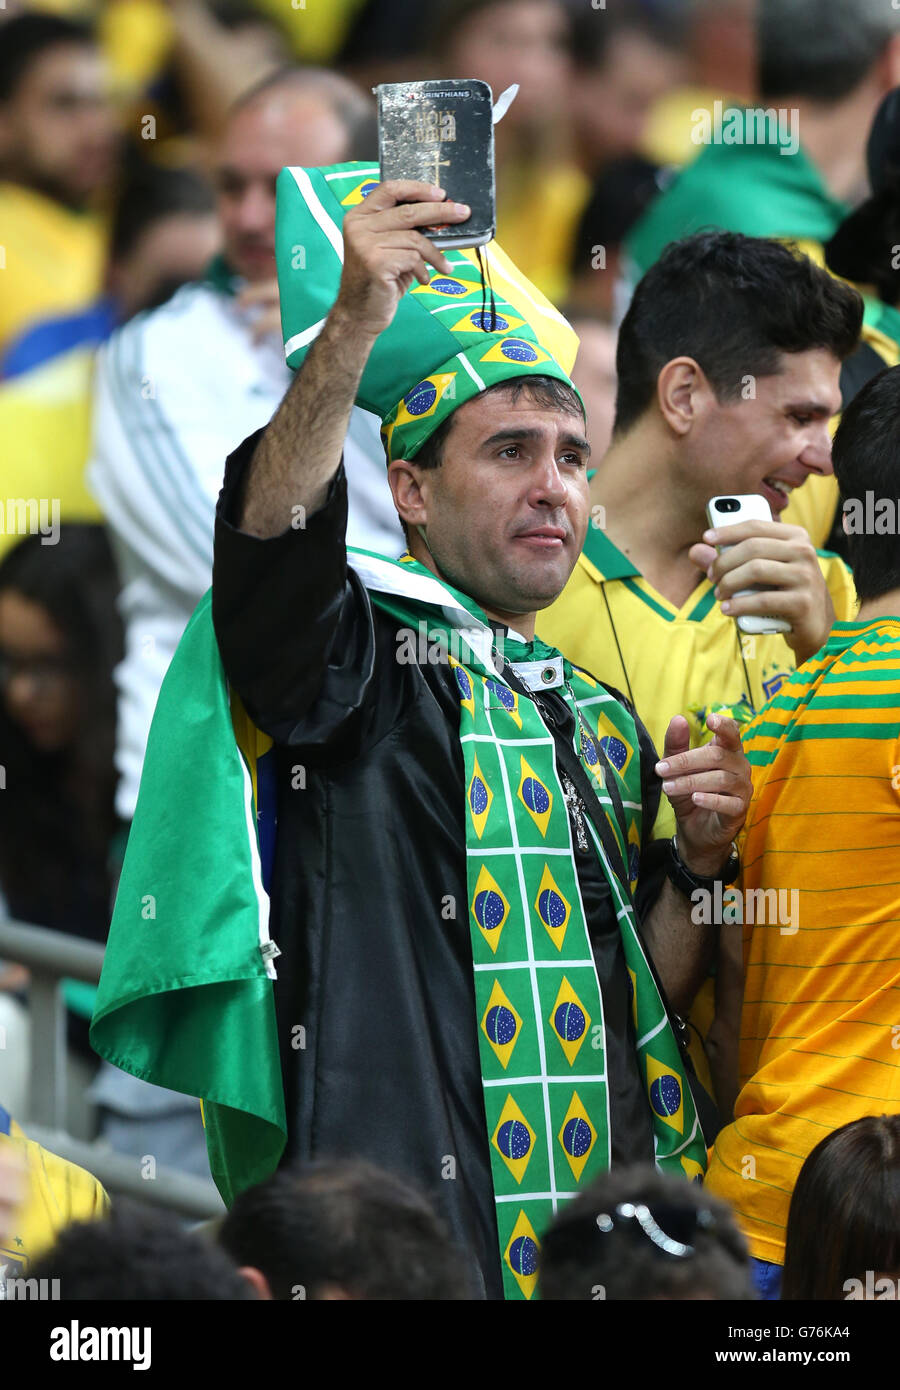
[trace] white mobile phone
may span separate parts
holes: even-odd
[[[707,505],[706,512],[711,527],[717,529],[751,520],[772,521],[770,505],[762,495],[752,494],[748,495],[724,495],[711,498]],[[747,616],[736,618],[738,629],[746,634],[765,635],[790,632],[792,626],[786,621],[774,616]],[[752,588],[735,593],[735,598],[758,591]],[[718,546],[720,553],[730,547]]]

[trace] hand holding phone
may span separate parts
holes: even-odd
[[[708,521],[711,527],[720,531],[725,527],[749,521],[772,522],[771,510],[764,496],[752,494],[748,495],[724,495],[711,498],[706,509]],[[767,635],[792,632],[791,624],[773,615],[743,615],[737,617],[736,622],[740,632],[756,635]],[[759,592],[759,588],[747,588],[734,593],[736,598]],[[719,545],[718,549],[720,554],[729,547]]]

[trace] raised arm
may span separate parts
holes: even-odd
[[[415,280],[424,285],[429,281],[428,263],[447,275],[452,271],[447,261],[416,228],[437,221],[464,221],[469,210],[453,204],[434,205],[444,197],[442,190],[415,181],[392,181],[379,186],[345,217],[343,227],[345,258],[339,295],[302,367],[258,445],[251,461],[238,523],[242,530],[259,537],[275,536],[290,526],[299,506],[309,515],[322,506],[342,455],[343,444],[361,376],[378,335],[392,322],[401,297]]]
[[[322,744],[346,732],[357,711],[370,704],[376,651],[368,596],[346,562],[346,481],[341,464],[343,443],[362,372],[379,333],[391,323],[402,293],[415,281],[428,283],[427,261],[444,273],[450,266],[415,227],[438,221],[460,221],[467,215],[436,199],[428,184],[395,182],[380,186],[344,219],[345,259],[338,299],[271,423],[229,458],[216,519],[213,577],[213,620],[225,672],[257,725],[284,745]]]

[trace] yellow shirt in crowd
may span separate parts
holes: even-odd
[[[0,184],[0,247],[2,251],[2,278],[0,284],[0,351],[35,321],[84,308],[97,298],[102,288],[106,247],[106,227],[104,219],[94,213],[77,213],[35,191],[8,182]]]
[[[29,1140],[14,1120],[0,1106],[0,1145],[15,1145],[24,1152],[26,1164],[26,1195],[6,1244],[0,1244],[0,1279],[22,1276],[29,1264],[53,1245],[60,1231],[71,1223],[96,1219],[105,1215],[109,1207],[109,1199],[101,1184],[92,1174]]]
[[[753,767],[753,793],[742,844],[743,933],[746,976],[740,1043],[741,1088],[733,1122],[718,1134],[705,1184],[735,1209],[755,1258],[782,1264],[790,1198],[802,1163],[815,1145],[832,1131],[858,1118],[900,1111],[900,949],[897,942],[900,919],[900,617],[836,625],[823,652],[802,667],[746,731],[743,744]]]
[[[734,620],[723,614],[714,596],[714,585],[704,576],[680,609],[659,594],[602,531],[590,526],[583,551],[561,596],[537,617],[537,634],[577,664],[630,698],[661,754],[668,721],[677,713],[688,717],[693,747],[710,737],[704,727],[707,713],[719,706],[738,707],[744,701],[745,722],[773,696],[796,669],[795,655],[782,635],[748,637],[739,633]],[[819,551],[819,564],[839,619],[850,619],[857,609],[851,572],[838,556]]]

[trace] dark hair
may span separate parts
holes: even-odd
[[[900,87],[896,87],[883,99],[873,121],[867,142],[866,157],[871,196],[845,218],[825,245],[825,264],[837,275],[875,288],[881,301],[896,306],[900,298],[900,273],[897,268],[896,253],[900,238]]]
[[[320,94],[343,125],[346,133],[347,146],[342,161],[377,160],[378,154],[377,110],[371,96],[344,75],[322,68],[289,64],[275,69],[252,86],[235,100],[229,110],[232,115],[255,102],[269,92],[283,88],[297,88]]]
[[[836,3],[832,0],[757,0],[757,44],[760,93],[764,99],[800,96],[824,103],[838,102],[853,92],[866,77],[900,27],[900,16],[883,0],[854,0],[850,3]]]
[[[632,9],[607,13],[588,8],[575,17],[570,36],[570,55],[577,68],[599,71],[610,59],[615,41],[621,35],[633,35],[658,48],[679,51],[685,42],[685,26],[683,16],[675,10],[654,13]]]
[[[116,1198],[107,1216],[95,1221],[68,1225],[59,1235],[54,1246],[29,1267],[28,1278],[59,1279],[60,1301],[243,1300],[256,1298],[253,1288],[238,1272],[222,1250],[209,1241],[185,1231],[172,1216],[145,1208],[130,1200]]]
[[[414,1187],[363,1161],[317,1161],[280,1172],[238,1196],[219,1229],[218,1240],[238,1266],[253,1266],[263,1273],[276,1300],[290,1300],[299,1296],[317,1299],[329,1285],[337,1287],[353,1297],[371,1300],[431,1300],[464,1299],[470,1296],[465,1262],[426,1200]]]
[[[762,377],[779,373],[782,354],[826,349],[842,362],[856,347],[862,323],[862,298],[805,257],[774,241],[747,237],[738,233],[709,231],[670,244],[638,285],[620,329],[617,354],[618,389],[615,434],[629,430],[654,401],[659,374],[666,363],[681,355],[693,358],[703,370],[721,404],[739,398],[745,376]]]
[[[643,1164],[611,1170],[561,1209],[543,1238],[539,1259],[539,1293],[544,1300],[628,1300],[709,1298],[747,1300],[754,1298],[745,1243],[727,1206],[704,1191],[701,1186]],[[666,1238],[692,1248],[689,1254],[665,1253]],[[630,1207],[639,1209],[637,1216],[627,1214]]]
[[[113,669],[123,656],[123,630],[116,603],[120,583],[105,528],[97,524],[61,524],[56,544],[43,545],[41,535],[28,535],[0,560],[0,593],[9,589],[41,606],[65,635],[71,669],[80,687],[82,714],[72,746],[55,754],[40,753],[27,740],[0,698],[0,762],[6,770],[6,788],[0,792],[0,886],[10,903],[29,913],[29,919],[106,940],[110,887],[106,865],[108,845],[116,825],[114,809],[115,775],[113,761],[116,709]]]
[[[844,411],[833,441],[832,460],[844,510],[850,501],[858,502],[865,515],[866,492],[871,492],[875,499],[888,498],[895,508],[900,495],[900,365],[881,371],[865,384]],[[857,592],[860,600],[875,599],[900,586],[900,548],[896,528],[892,527],[892,535],[850,530],[846,536],[847,550]],[[852,525],[853,511],[848,512],[848,525]]]
[[[658,166],[637,155],[630,155],[608,162],[598,175],[577,226],[573,244],[571,268],[574,275],[594,269],[593,259],[599,249],[617,248],[650,204],[661,192],[666,176]]]
[[[802,1165],[790,1202],[781,1295],[782,1300],[839,1300],[847,1297],[846,1281],[865,1278],[866,1271],[900,1278],[900,1114],[882,1115],[856,1120],[832,1132],[817,1144]]]
[[[209,181],[197,171],[189,168],[167,168],[151,165],[141,165],[132,172],[119,191],[110,237],[110,257],[114,262],[130,254],[145,231],[164,218],[177,214],[206,214],[215,212],[215,193]]]
[[[492,394],[505,393],[514,404],[523,394],[536,405],[549,409],[553,408],[584,416],[582,404],[574,388],[557,378],[541,375],[527,376],[523,375],[493,384],[478,395],[479,399]],[[417,467],[427,469],[438,467],[442,463],[444,446],[455,421],[457,412],[453,411],[437,428],[420,447],[414,456]]]
[[[13,17],[0,25],[0,102],[8,101],[14,96],[32,63],[47,50],[56,46],[76,44],[95,47],[96,39],[92,30],[88,25],[54,15],[38,13],[26,13]]]
[[[430,10],[428,21],[423,23],[421,37],[423,53],[437,63],[446,62],[447,52],[470,19],[483,12],[516,2],[516,0],[442,0],[433,6],[416,6],[423,14]],[[500,93],[494,93],[495,100]]]

